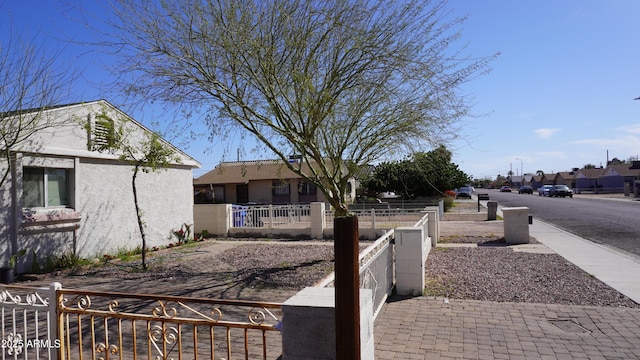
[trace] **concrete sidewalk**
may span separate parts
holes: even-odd
[[[550,224],[534,218],[533,224],[529,227],[530,235],[569,261],[608,285],[640,304],[640,258],[632,254],[604,245],[595,243],[572,234]]]

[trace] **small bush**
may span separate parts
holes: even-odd
[[[443,199],[444,207],[444,211],[447,212],[452,208],[454,207],[454,198],[450,197],[446,197]]]

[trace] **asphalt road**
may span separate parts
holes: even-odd
[[[636,201],[631,198],[621,199],[611,199],[599,198],[589,195],[577,195],[572,198],[552,198],[539,196],[535,190],[533,195],[513,193],[502,193],[497,190],[488,190],[476,189],[476,193],[488,193],[491,200],[495,200],[503,207],[512,207],[525,206],[529,208],[529,213],[535,219],[540,219],[553,224],[565,230],[592,241],[614,247],[631,253],[640,256],[640,201]]]

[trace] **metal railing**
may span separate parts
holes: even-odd
[[[54,283],[48,288],[40,288],[4,285],[0,289],[0,320],[2,324],[2,359],[215,359],[224,358],[264,359],[279,357],[282,352],[281,328],[282,306],[277,303],[223,300],[169,296],[117,293],[63,289],[59,283]]]
[[[384,305],[387,298],[392,292],[395,282],[394,250],[393,246],[394,230],[387,232],[361,253],[359,255],[359,267],[360,289],[372,289],[374,318],[375,319]],[[317,287],[333,287],[335,279],[335,272],[333,272],[313,286]]]
[[[281,354],[281,341],[279,332],[281,311],[281,304],[227,300],[216,300],[197,298],[88,291],[62,289],[57,292],[58,329],[61,340],[61,351],[65,359],[152,359],[212,359],[237,357],[247,359],[267,359],[269,355],[274,358]]]
[[[350,213],[358,217],[358,223],[361,228],[382,229],[391,229],[403,226],[413,226],[424,214],[421,209],[369,209],[365,210],[350,210]],[[333,221],[335,217],[335,211],[331,210],[325,211],[326,226],[329,228],[333,228]]]
[[[0,320],[2,324],[1,337],[2,359],[58,359],[58,350],[60,343],[56,335],[55,310],[55,303],[50,302],[60,285],[55,283],[48,288],[38,288],[6,285],[2,286],[0,296]]]
[[[366,248],[363,252],[359,254],[359,266],[360,288],[367,289],[371,289],[373,293],[373,300],[374,320],[384,305],[387,298],[392,292],[396,282],[395,259],[395,248],[394,243],[395,233],[395,229],[391,229],[381,236],[371,245]],[[428,214],[420,213],[421,217],[414,221],[409,223],[408,226],[422,228],[424,234],[428,234],[428,223],[430,220]],[[313,286],[317,287],[333,287],[336,274],[333,272],[318,283]],[[430,244],[425,244],[425,246],[430,246]]]
[[[276,229],[311,227],[311,205],[291,205],[243,206],[234,205],[231,210],[232,227],[237,228],[261,228]],[[350,209],[350,213],[358,216],[360,227],[375,229],[390,229],[401,226],[411,226],[424,215],[422,208],[408,209],[381,209],[371,208],[369,209]],[[334,210],[325,210],[325,223],[327,228],[332,228],[335,215]]]
[[[233,227],[240,228],[268,228],[289,227],[310,226],[311,221],[310,216],[311,209],[310,205],[277,205],[255,206],[242,206],[234,205],[232,208],[232,214]]]

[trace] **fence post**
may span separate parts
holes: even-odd
[[[59,331],[59,320],[57,315],[58,297],[57,291],[63,288],[59,282],[54,282],[49,285],[48,296],[49,301],[48,306],[48,313],[47,322],[49,338],[49,353],[50,359],[57,360],[61,357],[60,354],[61,347],[52,349],[55,351],[51,351],[52,347],[54,347],[56,340],[60,341],[60,346],[63,340]]]
[[[371,217],[372,229],[374,230],[374,234],[375,236],[376,223],[376,219],[375,208],[372,208],[371,211]]]
[[[324,235],[324,229],[326,228],[325,207],[325,203],[321,202],[314,202],[310,204],[311,237],[314,239],[323,239]]]
[[[269,228],[270,230],[273,229],[273,220],[274,216],[273,209],[273,205],[270,204],[268,209],[269,213]]]
[[[431,239],[431,246],[436,247],[439,240],[439,212],[437,208],[430,208],[425,211],[428,215],[428,235]]]

